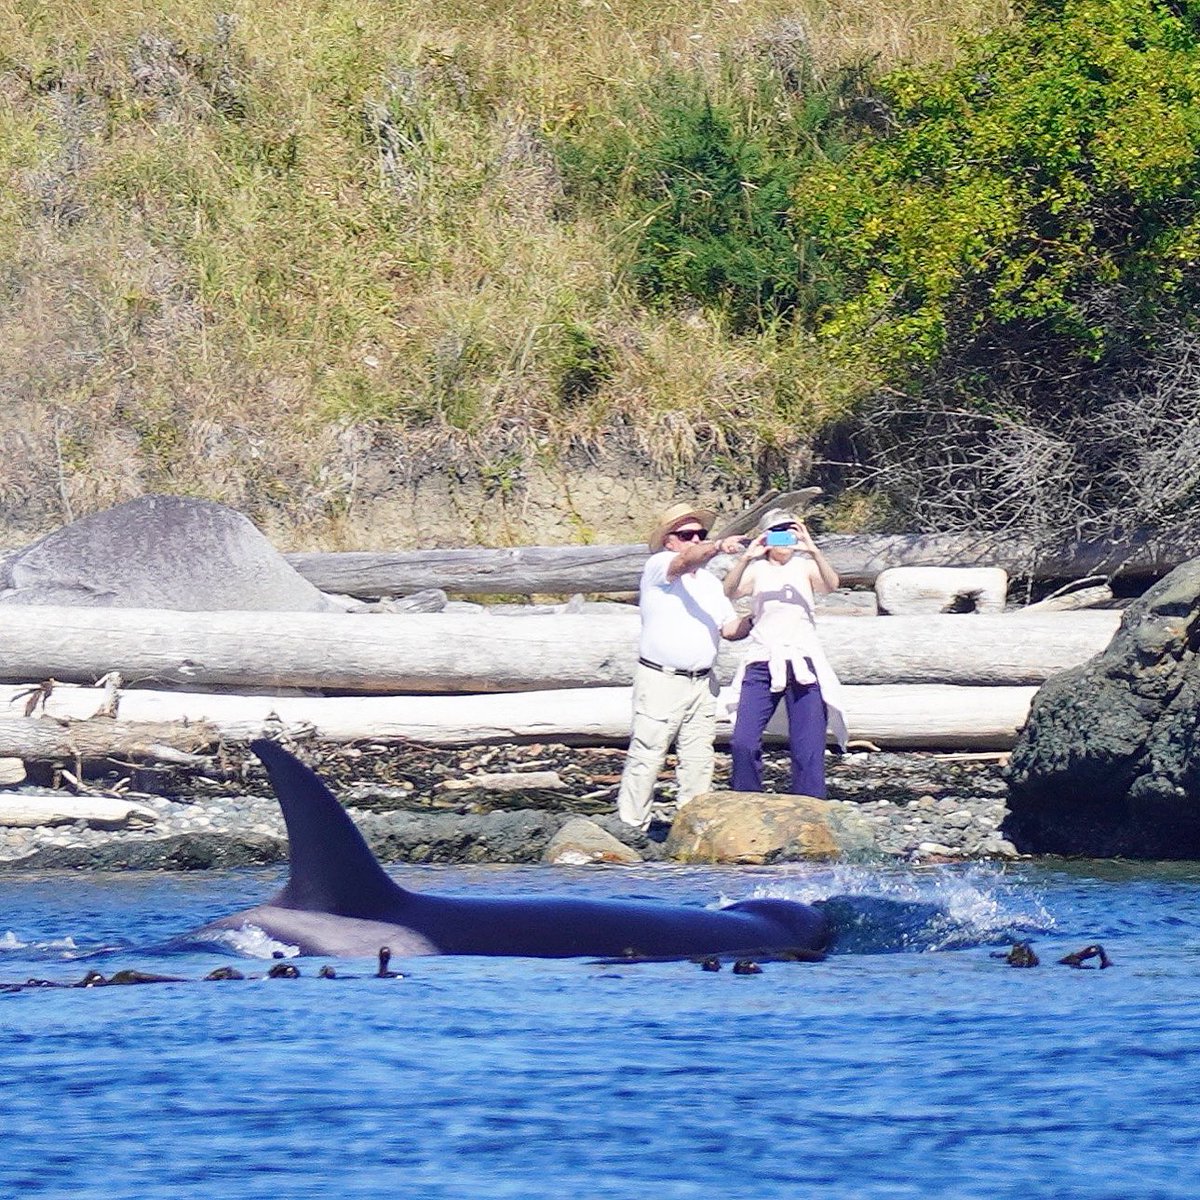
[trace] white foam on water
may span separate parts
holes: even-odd
[[[251,924],[245,924],[235,929],[227,929],[216,932],[209,940],[216,945],[227,947],[241,956],[267,960],[281,958],[291,958],[299,955],[299,946],[275,940],[260,928]]]
[[[788,899],[806,903],[836,898],[834,911],[853,924],[852,939],[861,941],[860,949],[941,950],[995,942],[1054,929],[1055,922],[1039,894],[1030,885],[1006,875],[1001,869],[984,865],[956,868],[935,867],[880,871],[853,864],[840,864],[758,885],[752,896]]]
[[[34,951],[37,955],[60,957],[66,960],[87,957],[116,947],[96,945],[81,949],[75,939],[70,936],[42,941],[28,942],[23,940],[11,929],[0,935],[0,953],[26,951]]]
[[[54,939],[44,943],[38,943],[38,950],[70,952],[80,949],[73,937],[68,936],[60,939]]]

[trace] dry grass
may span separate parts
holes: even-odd
[[[735,336],[708,315],[646,312],[626,289],[604,230],[590,218],[556,216],[562,185],[547,144],[557,131],[590,120],[673,64],[716,71],[719,55],[755,41],[804,36],[817,68],[949,59],[957,32],[1008,19],[998,2],[804,5],[772,0],[478,3],[264,0],[164,0],[151,4],[0,0],[0,170],[15,184],[0,191],[0,445],[0,495],[12,528],[30,533],[149,489],[203,494],[319,530],[362,494],[363,465],[403,440],[415,470],[430,447],[484,472],[519,455],[628,438],[664,469],[698,455],[728,455],[731,471],[753,471],[754,456],[771,449],[785,471],[802,469],[808,434],[838,412],[856,383],[800,339]],[[580,332],[607,347],[602,380],[585,396],[563,393],[562,366]]]

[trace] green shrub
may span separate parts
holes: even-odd
[[[954,70],[895,73],[882,86],[892,108],[892,133],[861,145],[841,163],[819,165],[803,177],[797,196],[802,231],[818,248],[845,303],[815,313],[823,334],[856,346],[869,341],[894,368],[971,355],[972,346],[1006,347],[1015,354],[1099,360],[1138,323],[1195,298],[1200,240],[1200,64],[1195,3],[1151,0],[1033,0],[1020,23],[977,40]]]
[[[745,327],[794,309],[798,298],[797,254],[791,226],[791,191],[798,174],[797,164],[747,135],[735,132],[730,116],[715,109],[710,98],[683,94],[663,106],[657,138],[644,148],[634,166],[640,213],[637,244],[632,263],[632,275],[645,295],[673,300],[688,299],[727,308],[736,326]]]
[[[817,140],[806,131],[830,123],[833,107],[826,92],[791,97],[761,67],[741,93],[729,84],[718,91],[699,76],[671,75],[662,79],[634,111],[590,142],[575,135],[560,146],[566,174],[576,194],[617,212],[630,275],[643,297],[662,304],[708,306],[722,310],[735,333],[760,328],[818,302],[811,289],[814,276],[798,239],[793,214],[793,191]]]

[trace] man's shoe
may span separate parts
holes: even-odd
[[[656,817],[652,819],[650,823],[645,830],[645,835],[649,841],[660,843],[665,841],[671,829],[671,822]]]

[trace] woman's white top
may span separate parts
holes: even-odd
[[[765,662],[769,665],[772,693],[786,689],[789,665],[797,682],[802,684],[819,683],[827,711],[828,729],[844,749],[848,736],[841,685],[820,644],[815,627],[815,602],[813,582],[817,569],[812,557],[798,552],[783,564],[763,557],[750,563],[743,574],[739,591],[749,592],[754,623],[746,644],[746,651],[731,694],[738,696],[746,663]]]

